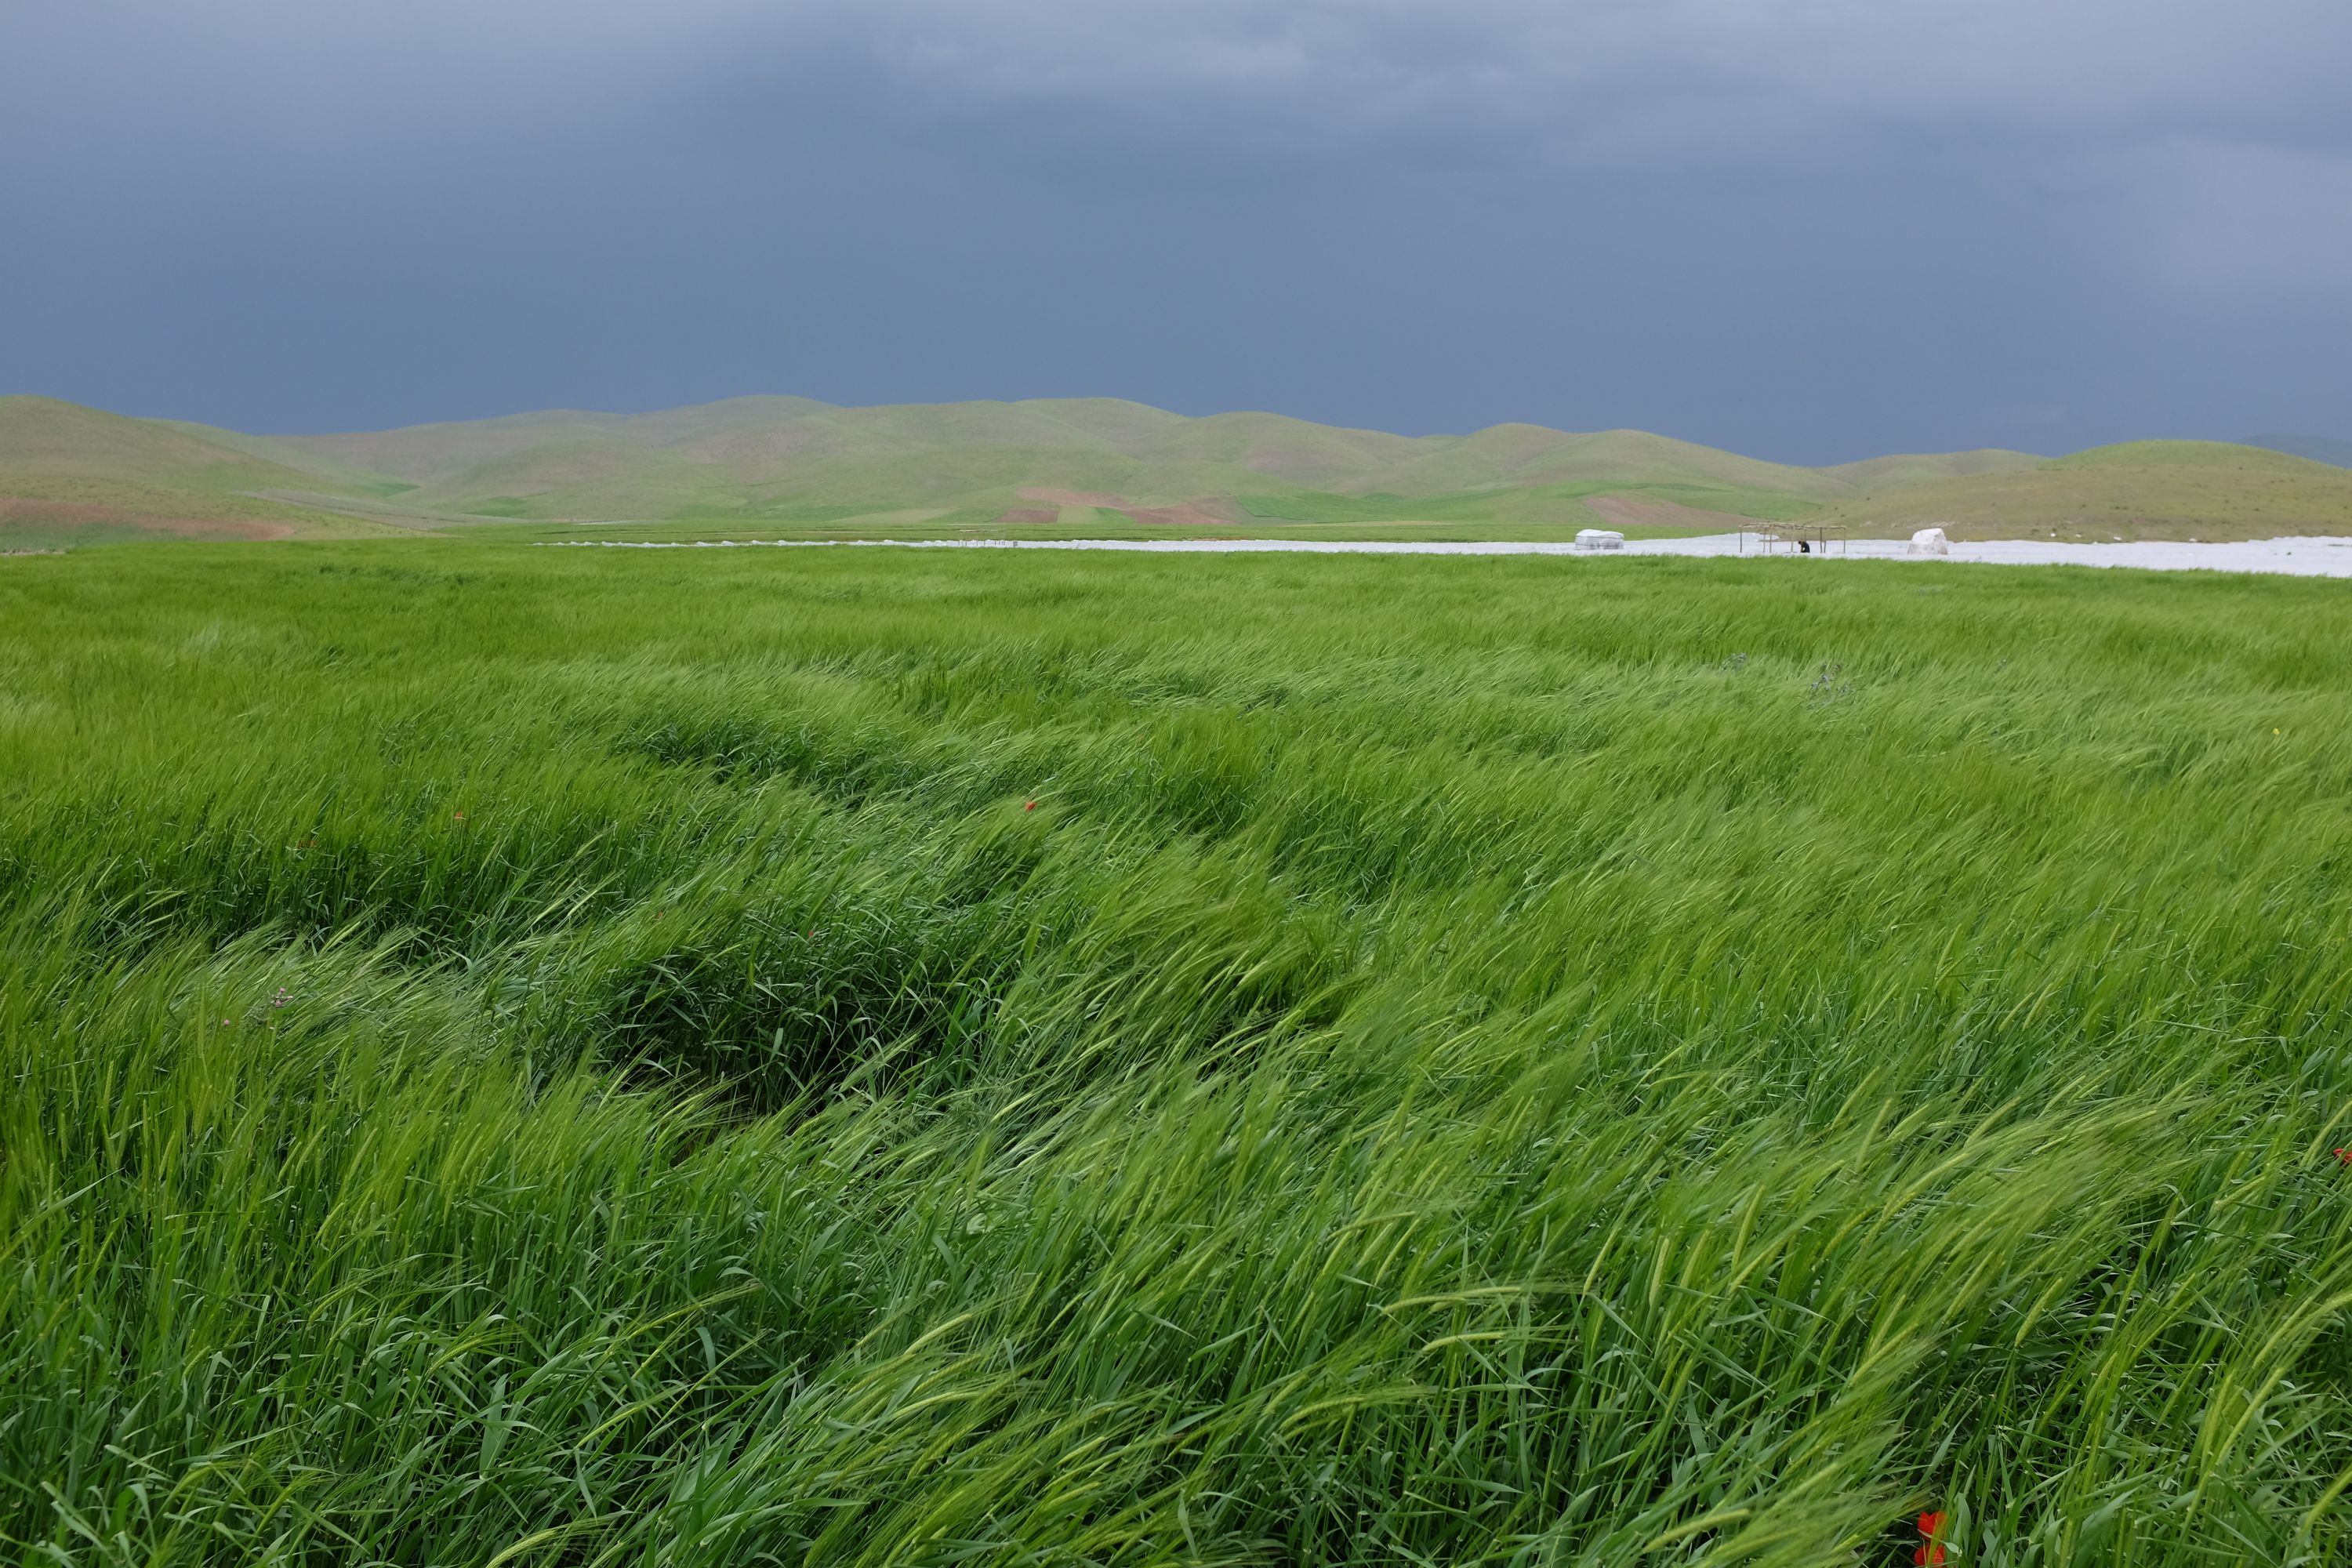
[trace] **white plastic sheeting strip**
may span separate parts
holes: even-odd
[[[1950,543],[1948,556],[1913,557],[1906,541],[1853,540],[1836,555],[1770,557],[1774,560],[1826,563],[1848,559],[1902,560],[2018,565],[2058,565],[2264,573],[2352,578],[2352,538],[2296,537],[2259,541],[2212,542],[2163,542],[2080,543],[2010,540]],[[714,541],[589,540],[538,542],[550,547],[648,549],[794,548],[1000,549],[1134,552],[1158,553],[1286,553],[1440,555],[1562,555],[1590,558],[1597,553],[1565,542],[1354,542],[1267,539],[792,541],[757,539]],[[1733,556],[1759,551],[1759,535],[1727,534],[1629,541],[1611,554],[1696,557]]]

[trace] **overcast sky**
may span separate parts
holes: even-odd
[[[0,0],[0,388],[272,432],[366,427],[565,405],[632,411],[762,391],[859,403],[1112,394],[1196,414],[1250,407],[1418,434],[1523,419],[1571,429],[1634,426],[1794,461],[1994,444],[2053,452],[2127,437],[2352,429],[2352,0]]]

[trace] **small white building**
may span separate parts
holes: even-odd
[[[1621,531],[1594,529],[1585,529],[1579,531],[1575,538],[1575,546],[1580,550],[1621,550],[1624,543],[1624,536]]]
[[[1916,531],[1910,540],[1907,552],[1913,555],[1949,555],[1949,542],[1945,531],[1940,526],[1931,526]]]

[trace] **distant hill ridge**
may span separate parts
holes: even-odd
[[[711,468],[745,485],[778,482],[814,463],[958,450],[1066,454],[1064,461],[1130,464],[1168,473],[1142,499],[1195,499],[1194,469],[1223,468],[1239,485],[1274,481],[1354,493],[1427,494],[1459,489],[1525,486],[1596,479],[1717,482],[1829,495],[1856,488],[1846,471],[1779,465],[1642,431],[1569,433],[1520,423],[1496,426],[1461,437],[1412,437],[1332,426],[1262,412],[1190,417],[1120,399],[1068,399],[844,407],[798,398],[752,397],[639,416],[560,412],[368,433],[281,437],[277,444],[428,484],[459,485],[486,463],[519,479],[518,458],[563,479],[587,451],[631,447],[646,456],[606,462],[652,468],[668,456]],[[1992,452],[1896,459],[1943,475],[2037,463],[2029,454]]]
[[[1409,437],[1249,412],[1192,417],[1122,399],[1087,398],[845,407],[797,396],[754,396],[633,416],[564,409],[370,432],[267,437],[177,421],[134,419],[42,397],[0,396],[0,522],[68,504],[136,516],[159,509],[194,517],[255,514],[299,531],[335,517],[357,526],[438,526],[468,519],[811,521],[888,512],[979,527],[1110,520],[1200,528],[1426,523],[1564,528],[1611,517],[1697,528],[1802,517],[1883,530],[1918,521],[2010,532],[2228,529],[2242,512],[2281,527],[2352,532],[2352,473],[2278,451],[2212,442],[2136,442],[2053,459],[2005,449],[1891,456],[1816,468],[1778,464],[1642,431],[1568,432],[1509,423],[1459,436]]]
[[[634,416],[566,411],[386,431],[277,438],[272,446],[414,484],[417,502],[543,516],[670,516],[836,504],[1010,506],[1033,488],[1110,495],[1142,507],[1212,502],[1242,516],[1261,500],[1284,516],[1321,496],[1444,500],[1458,514],[1482,496],[1505,513],[1573,515],[1592,486],[1681,492],[1676,499],[1769,514],[1861,494],[1875,481],[1874,465],[1897,465],[1908,479],[2030,467],[2042,460],[2025,453],[1978,452],[1886,459],[1828,469],[1780,465],[1633,429],[1576,434],[1511,423],[1462,436],[1406,437],[1252,412],[1191,417],[1117,398],[839,407],[803,398],[753,397]]]

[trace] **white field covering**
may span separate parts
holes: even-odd
[[[1912,556],[1907,540],[1855,540],[1822,554],[1795,555],[1786,546],[1768,559],[1759,534],[1729,534],[1627,541],[1611,555],[1717,557],[1744,553],[1762,559],[1815,563],[1853,559],[2017,565],[2056,565],[2266,573],[2352,578],[2352,538],[2305,537],[2225,542],[2156,542],[2083,543],[2011,540],[1950,543],[1948,556]],[[1297,553],[1434,555],[1556,555],[1589,558],[1603,553],[1566,542],[1348,542],[1286,540],[1174,539],[1044,541],[1017,540],[636,542],[612,540],[550,542],[561,546],[652,549],[770,547],[1118,551],[1163,553]]]

